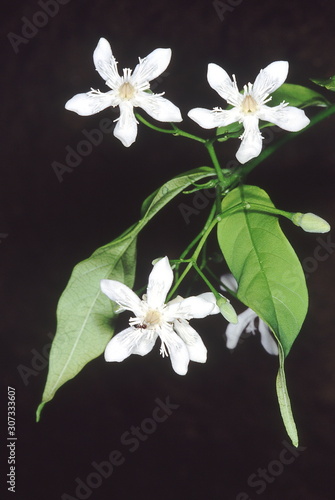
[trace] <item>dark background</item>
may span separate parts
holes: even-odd
[[[97,128],[102,117],[117,117],[109,109],[91,117],[80,117],[64,110],[64,104],[73,94],[105,86],[93,67],[92,53],[101,35],[108,39],[121,68],[135,66],[138,56],[144,57],[156,47],[171,47],[174,56],[156,91],[162,92],[183,110],[184,129],[208,136],[187,118],[187,111],[196,106],[210,107],[222,105],[205,80],[207,63],[215,62],[236,75],[239,85],[254,80],[260,68],[279,58],[290,62],[289,82],[310,86],[309,78],[335,75],[335,2],[233,0],[222,21],[211,1],[141,1],[72,0],[59,7],[59,12],[15,51],[6,35],[10,32],[22,36],[23,16],[30,20],[41,8],[36,0],[9,2],[2,16],[2,161],[0,189],[0,276],[3,386],[2,391],[1,434],[6,437],[6,385],[16,387],[17,431],[16,494],[7,494],[20,500],[57,500],[65,493],[76,499],[76,477],[85,482],[94,469],[92,463],[106,461],[113,450],[120,450],[125,461],[85,497],[95,499],[219,499],[330,500],[335,498],[334,375],[334,254],[321,249],[322,261],[315,259],[321,236],[305,233],[289,224],[282,224],[307,271],[311,310],[287,361],[288,384],[303,448],[289,465],[275,465],[289,440],[282,423],[275,394],[277,359],[264,352],[257,337],[244,340],[232,354],[225,347],[223,336],[225,325],[218,317],[194,323],[208,347],[208,364],[191,363],[187,377],[175,375],[168,359],[161,360],[157,348],[144,358],[133,356],[121,364],[105,363],[102,356],[90,363],[76,378],[64,385],[44,410],[40,423],[35,424],[35,410],[41,398],[48,371],[42,358],[36,367],[36,353],[44,355],[56,329],[55,308],[74,265],[110,241],[138,219],[140,202],[164,181],[183,171],[210,163],[204,150],[195,142],[162,135],[140,126],[137,142],[127,149],[110,134],[60,183],[51,166],[53,161],[64,163],[66,146],[74,147],[84,138],[81,130]],[[295,139],[257,168],[247,180],[267,190],[277,205],[287,210],[317,213],[334,225],[334,117]],[[180,198],[143,232],[139,240],[138,286],[145,285],[152,259],[161,255],[177,257],[197,231],[207,210],[185,222],[179,210]],[[120,442],[122,434],[151,416],[158,399],[167,399],[179,407],[134,451]],[[265,488],[247,483],[250,476],[270,467],[272,471]],[[237,139],[218,151],[227,162],[233,159],[238,146]],[[24,381],[18,370],[19,366],[34,370]],[[1,479],[6,493],[5,476],[8,467],[5,461]],[[333,102],[335,94],[324,92]]]

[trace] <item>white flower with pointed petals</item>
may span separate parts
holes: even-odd
[[[65,104],[65,108],[82,116],[86,116],[95,114],[110,106],[115,107],[120,106],[120,114],[113,134],[122,142],[124,146],[128,147],[136,140],[137,132],[137,121],[134,115],[133,107],[140,107],[154,119],[164,122],[178,122],[182,121],[180,110],[170,101],[161,96],[165,93],[155,94],[148,92],[150,88],[149,82],[165,71],[171,59],[171,49],[160,48],[153,51],[145,59],[140,59],[133,72],[128,68],[123,69],[123,76],[120,76],[117,70],[117,63],[113,55],[109,42],[101,37],[94,52],[93,57],[95,68],[111,90],[105,93],[92,89],[88,92],[75,95]]]
[[[133,291],[121,282],[105,279],[101,281],[101,291],[120,306],[119,312],[126,310],[132,311],[135,316],[129,319],[129,327],[113,337],[108,344],[105,350],[105,361],[116,361],[121,362],[131,354],[145,355],[151,351],[158,337],[161,341],[160,353],[163,357],[170,355],[173,370],[180,375],[185,375],[187,372],[189,360],[204,363],[207,357],[207,351],[199,335],[189,324],[189,320],[193,318],[202,318],[219,312],[214,295],[210,292],[184,299],[179,297],[165,304],[166,297],[173,281],[173,273],[168,258],[164,257],[155,264],[150,274],[146,293],[141,300]]]
[[[231,79],[224,69],[217,65],[212,63],[208,65],[207,77],[209,84],[233,108],[226,110],[216,108],[209,110],[202,108],[195,108],[189,111],[188,116],[201,126],[208,129],[229,125],[236,122],[243,123],[244,131],[240,138],[242,142],[235,157],[243,164],[260,154],[262,147],[262,137],[259,127],[259,120],[267,121],[274,124],[287,131],[294,132],[301,130],[308,125],[309,121],[303,110],[290,106],[284,102],[277,106],[271,107],[266,105],[272,98],[268,96],[279,88],[286,80],[289,66],[287,61],[276,61],[261,70],[253,84],[244,85],[244,92],[240,93],[237,86],[235,75]]]
[[[256,334],[257,328],[260,334],[261,343],[264,348],[269,354],[278,355],[278,346],[267,324],[260,318],[257,315],[252,309],[248,308],[245,311],[238,315],[238,320],[237,324],[229,323],[225,333],[227,341],[227,348],[231,349],[235,348],[243,332],[245,331],[254,335]],[[236,293],[238,286],[236,281],[232,274],[226,274],[220,277],[224,287],[221,289],[225,290],[230,289]],[[256,327],[255,322],[258,318],[258,328]]]

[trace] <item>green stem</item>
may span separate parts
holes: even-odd
[[[135,113],[136,118],[145,125],[150,128],[156,131],[164,133],[171,134],[184,137],[200,142],[204,144],[209,153],[211,159],[217,174],[219,182],[223,186],[227,185],[225,179],[214,149],[213,142],[217,139],[215,138],[208,140],[202,138],[189,133],[182,130],[173,123],[170,123],[172,129],[166,129],[158,127],[154,125],[141,116],[139,113]]]
[[[178,288],[180,284],[183,280],[196,261],[210,233],[215,226],[219,221],[217,216],[210,224],[204,232],[199,242],[195,251],[194,252],[190,261],[181,275],[177,280],[175,284],[169,293],[167,300],[171,300],[170,299]]]
[[[188,254],[190,251],[196,244],[201,238],[202,236],[206,231],[209,226],[212,222],[215,215],[216,209],[215,204],[214,204],[211,209],[210,213],[204,226],[202,230],[192,241],[187,247],[181,255],[180,260],[185,259]]]
[[[216,209],[215,203],[211,209],[210,213],[203,228],[200,232],[192,241],[182,253],[178,262],[177,270],[176,270],[175,274],[175,278],[178,282],[179,278],[179,263],[183,261],[184,261],[188,254],[201,238],[204,233],[211,223],[215,215]]]
[[[249,210],[257,210],[261,212],[261,213],[265,213],[284,216],[285,217],[291,220],[292,220],[293,213],[278,209],[274,207],[269,206],[256,203],[249,203],[247,200],[241,203],[241,208]],[[237,204],[236,207],[238,206]]]
[[[219,182],[222,187],[226,185],[227,183],[222,171],[222,169],[218,160],[217,157],[213,144],[213,139],[205,141],[205,146],[211,158],[212,162],[217,174]]]
[[[175,132],[174,130],[161,128],[156,126],[152,124],[144,118],[138,113],[135,113],[135,117],[141,122],[148,127],[156,131],[169,134],[174,134]]]
[[[204,144],[206,143],[206,140],[202,138],[189,133],[182,130],[173,123],[171,123],[171,125],[174,129],[174,134],[178,136],[181,136],[195,140]]]
[[[176,136],[181,136],[195,140],[202,143],[206,143],[206,140],[192,134],[190,134],[178,128],[174,123],[170,123],[172,129],[166,129],[158,127],[154,125],[141,116],[139,113],[135,113],[135,117],[142,123],[148,127],[156,131],[169,134],[172,134]]]
[[[209,288],[217,298],[220,296],[216,289],[215,289],[211,283],[204,274],[196,262],[193,262],[193,266],[196,271],[197,271],[199,275],[207,285]]]

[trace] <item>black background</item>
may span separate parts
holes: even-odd
[[[60,11],[15,51],[8,38],[10,32],[21,35],[25,17],[30,20],[41,8],[35,0],[10,2],[2,16],[2,158],[0,190],[0,276],[3,386],[2,391],[1,434],[6,437],[6,385],[16,388],[17,429],[16,464],[16,493],[7,495],[23,500],[57,500],[65,493],[75,498],[76,477],[85,482],[94,469],[92,463],[106,461],[113,450],[120,450],[125,461],[86,498],[99,499],[215,499],[334,500],[335,439],[334,434],[334,258],[332,247],[324,260],[314,260],[320,239],[286,223],[282,225],[309,274],[310,309],[305,323],[287,361],[287,379],[302,446],[292,462],[276,469],[276,462],[289,441],[282,424],[275,393],[276,359],[263,351],[256,336],[243,341],[232,355],[224,346],[224,323],[216,317],[193,323],[208,346],[208,362],[204,365],[191,363],[187,377],[175,375],[168,359],[161,360],[157,347],[144,358],[133,356],[121,364],[105,363],[102,356],[90,363],[78,376],[60,389],[53,401],[45,407],[40,423],[35,424],[35,413],[47,377],[47,367],[34,365],[35,353],[45,353],[56,328],[55,312],[58,300],[68,280],[73,266],[138,220],[141,200],[175,174],[210,162],[198,143],[153,132],[140,125],[137,142],[127,149],[110,134],[70,173],[65,173],[60,183],[50,165],[55,161],[64,163],[66,146],[75,147],[83,137],[82,130],[96,128],[103,117],[116,118],[110,109],[88,118],[65,111],[64,104],[73,95],[93,87],[104,91],[104,84],[92,65],[92,53],[101,35],[109,40],[120,67],[135,67],[138,56],[144,57],[156,47],[172,47],[172,61],[155,91],[166,91],[166,96],[182,109],[184,129],[208,136],[186,117],[188,110],[196,106],[211,107],[221,105],[216,94],[206,82],[206,65],[213,61],[236,75],[240,85],[255,78],[260,68],[279,58],[290,62],[288,82],[312,86],[309,77],[328,77],[335,73],[334,1],[234,1],[221,20],[211,1],[141,1],[72,0],[58,7]],[[287,210],[317,213],[334,225],[334,118],[297,137],[253,172],[247,181],[265,188],[278,206]],[[205,209],[186,224],[179,210],[180,198],[151,224],[140,237],[137,285],[145,284],[153,259],[161,255],[177,257],[197,231],[206,213]],[[158,399],[167,399],[179,407],[134,451],[120,442],[122,434],[151,416]],[[270,467],[273,473],[263,487],[247,483],[250,476]],[[239,142],[235,140],[218,150],[225,162],[233,159]],[[21,365],[36,370],[24,381],[17,368]],[[9,469],[5,460],[1,479],[6,493],[5,476]],[[331,101],[335,94],[324,92]],[[4,440],[1,449],[8,456]],[[316,109],[306,111],[312,117]]]

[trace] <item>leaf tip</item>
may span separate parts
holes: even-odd
[[[41,413],[46,403],[47,402],[41,402],[38,407],[36,411],[36,422],[38,423],[40,420]]]

